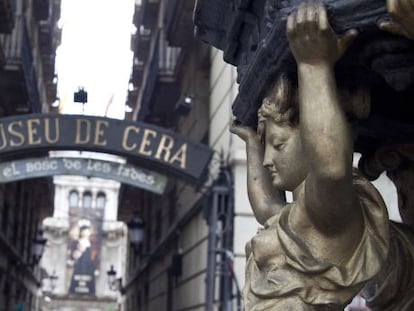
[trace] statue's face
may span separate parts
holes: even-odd
[[[307,174],[307,162],[302,149],[302,145],[300,137],[299,128],[283,124],[278,124],[270,119],[266,119],[265,144],[265,152],[263,164],[270,172],[273,186],[280,190],[293,191],[303,182]]]

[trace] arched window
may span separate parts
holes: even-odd
[[[84,192],[83,197],[83,208],[91,208],[92,206],[92,196],[91,192]]]
[[[101,193],[98,193],[96,201],[96,207],[99,209],[104,209],[106,204],[106,197],[105,193],[99,192]]]
[[[69,194],[69,206],[70,208],[74,208],[78,207],[79,199],[79,193],[75,190],[71,190]]]

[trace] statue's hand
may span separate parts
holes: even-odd
[[[389,14],[395,21],[386,21],[379,24],[380,29],[387,31],[394,34],[404,36],[410,39],[414,40],[414,0],[387,0],[387,7]]]
[[[349,30],[340,39],[336,34],[331,27],[329,23],[326,10],[324,5],[311,2],[301,4],[296,12],[290,14],[287,21],[287,34],[292,52],[298,64],[328,64],[332,65],[342,56],[357,34],[356,30]]]
[[[256,131],[250,127],[241,125],[235,122],[233,122],[230,127],[230,131],[234,134],[235,134],[247,143],[255,142],[258,141],[258,137]]]

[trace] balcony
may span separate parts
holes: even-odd
[[[47,101],[50,103],[54,101],[56,97],[56,93],[53,88],[53,81],[55,77],[55,52],[57,47],[60,43],[61,35],[61,29],[57,28],[56,21],[60,14],[59,9],[55,6],[53,6],[53,11],[50,12],[48,19],[39,21],[37,29],[38,31],[38,41],[40,52],[42,66],[43,78],[46,84]],[[48,84],[52,84],[52,88],[48,85]]]
[[[193,9],[194,5],[194,1],[188,0],[169,0],[167,6],[165,17],[166,25],[167,41],[169,42],[170,46],[181,47],[189,46],[194,39],[193,28],[194,30],[194,25],[192,19]]]
[[[15,1],[9,0],[0,0],[0,33],[8,34],[11,33],[14,26],[14,20],[13,16],[15,11],[14,5],[15,7]]]
[[[11,35],[0,35],[0,44],[3,48],[5,63],[3,69],[0,73],[0,88],[2,95],[1,100],[10,107],[20,107],[24,106],[21,111],[26,110],[29,112],[41,112],[40,98],[38,88],[37,77],[33,61],[32,47],[25,19],[23,16],[16,16],[16,24]]]
[[[148,73],[146,78],[141,101],[141,110],[139,113],[139,119],[144,120],[155,116],[162,119],[164,116],[167,120],[171,115],[174,106],[180,95],[180,86],[181,80],[178,75],[178,71],[182,58],[182,53],[180,48],[168,46],[164,36],[161,32],[154,50],[155,51],[148,68]]]
[[[43,79],[48,82],[53,81],[53,80],[55,77],[55,56],[53,55],[45,55],[47,56],[42,56]]]
[[[57,96],[57,78],[55,81],[51,81],[46,83],[46,92],[47,102],[50,104],[54,102],[56,100]]]
[[[50,0],[33,0],[33,15],[36,21],[43,21],[48,19],[49,18],[50,8]]]
[[[43,6],[47,6],[47,14],[46,18],[39,20],[37,30],[38,30],[39,46],[41,50],[42,55],[49,55],[54,54],[57,47],[60,43],[61,39],[61,32],[62,30],[58,28],[57,23],[60,17],[60,1],[54,1],[52,6],[49,4],[50,0],[37,0],[41,1]],[[37,1],[34,0],[34,6]]]
[[[142,26],[137,30],[137,32],[135,35],[135,45],[134,50],[140,60],[145,61],[148,59],[151,43],[151,30],[147,29]]]
[[[128,90],[127,101],[127,105],[132,108],[132,110],[136,108],[139,90],[137,87],[133,87],[132,89]]]
[[[56,48],[60,46],[61,45],[62,37],[62,28],[56,28],[55,31],[55,36]]]
[[[142,25],[147,28],[152,29],[156,24],[158,20],[158,19],[160,0],[142,0],[142,6],[141,4],[142,14]]]
[[[181,60],[181,48],[168,46],[167,41],[160,41],[158,50],[159,58],[158,63],[159,67],[159,71],[158,73],[160,82],[174,82],[176,78],[176,71]]]
[[[53,29],[48,21],[40,21],[38,27],[38,34],[40,51],[42,55],[49,55],[53,53],[54,51],[54,44]]]
[[[141,61],[135,56],[133,65],[132,72],[131,82],[132,82],[134,86],[140,86],[142,82],[144,67],[144,63]]]
[[[143,11],[142,6],[137,4],[136,3],[133,18],[133,23],[137,29],[139,28],[142,23]]]
[[[2,47],[0,43],[0,68],[2,68],[5,64],[5,55]]]

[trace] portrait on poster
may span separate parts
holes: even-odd
[[[88,194],[84,194],[81,207],[76,204],[71,204],[70,211],[70,228],[68,240],[67,255],[67,278],[68,282],[67,286],[69,294],[74,295],[94,296],[96,292],[96,281],[99,271],[99,266],[101,246],[102,223],[103,217],[103,209],[97,208],[92,208],[92,197]],[[70,193],[70,201],[74,202],[78,201],[77,192]]]

